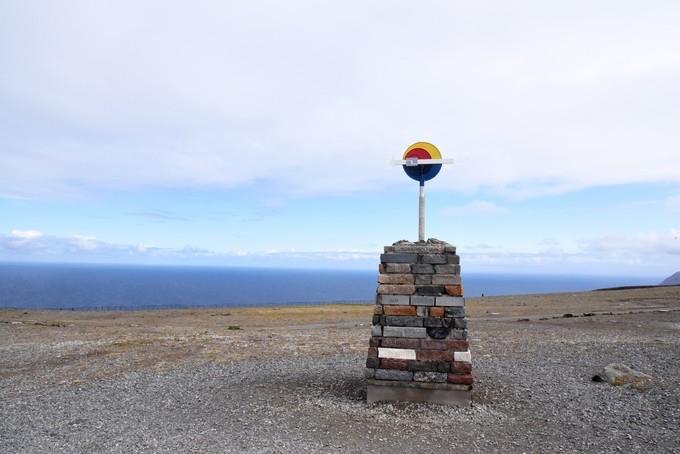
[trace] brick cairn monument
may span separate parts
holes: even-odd
[[[367,402],[386,401],[420,401],[465,406],[471,405],[472,383],[471,364],[459,258],[453,245],[434,239],[416,242],[400,241],[384,248],[379,267],[379,281],[366,363]]]

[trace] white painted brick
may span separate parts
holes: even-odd
[[[416,360],[416,351],[412,349],[386,348],[378,348],[378,357],[381,358],[404,359],[405,360]]]
[[[471,354],[469,350],[465,352],[454,352],[454,361],[471,363]]]
[[[464,307],[465,301],[463,297],[440,296],[436,297],[435,305],[438,306],[460,307]]]

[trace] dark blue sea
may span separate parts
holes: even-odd
[[[133,309],[231,306],[280,305],[345,302],[350,303],[373,302],[376,288],[377,274],[373,271],[194,267],[49,264],[0,264],[0,307],[68,309]],[[660,279],[650,278],[590,276],[524,275],[467,273],[462,276],[467,297],[574,291],[585,291],[606,287],[657,284]]]

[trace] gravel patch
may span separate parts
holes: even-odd
[[[412,403],[365,404],[364,353],[311,356],[284,356],[275,360],[251,360],[183,366],[161,371],[141,370],[78,384],[68,383],[55,376],[51,383],[33,382],[17,375],[0,380],[0,453],[142,452],[435,452],[679,452],[680,404],[680,313],[673,312],[530,322],[471,321],[474,372],[476,378],[473,408],[461,408]],[[612,361],[623,363],[656,377],[647,389],[591,382],[591,377]],[[369,337],[361,328],[356,335]]]

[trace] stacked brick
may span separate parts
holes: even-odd
[[[472,383],[471,362],[459,259],[454,246],[431,238],[426,242],[401,241],[386,247],[381,257],[377,294],[366,365],[367,391],[368,402],[383,400],[413,400],[465,405],[470,405]]]

